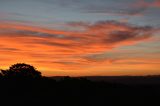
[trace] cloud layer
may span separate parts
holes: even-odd
[[[99,66],[95,67],[94,66],[98,64],[102,64],[104,66],[108,64],[114,64],[114,59],[111,57],[107,59],[102,57],[99,59],[96,58],[96,56],[91,58],[91,55],[94,55],[109,52],[119,47],[130,45],[134,45],[141,42],[146,42],[150,40],[153,36],[155,32],[154,28],[147,26],[137,26],[129,24],[120,23],[116,21],[101,21],[94,23],[74,22],[66,23],[66,26],[73,30],[67,31],[40,27],[30,26],[14,23],[1,22],[0,27],[0,49],[1,55],[0,59],[3,60],[3,66],[13,63],[18,62],[27,62],[39,67],[39,65],[41,70],[45,70],[44,73],[53,70],[53,72],[59,71],[63,71],[63,74],[68,73],[75,75],[79,72],[79,74],[83,74],[88,72],[80,72],[76,70],[87,70],[89,71],[91,67],[95,68],[97,71]],[[75,30],[76,27],[79,31]]]

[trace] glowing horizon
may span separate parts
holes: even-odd
[[[156,75],[160,74],[160,29],[159,20],[160,0],[126,0],[121,0],[117,2],[110,0],[107,1],[103,0],[95,0],[94,2],[90,0],[86,1],[85,0],[77,1],[68,0],[64,1],[60,0],[46,0],[46,2],[42,1],[30,0],[27,1],[23,0],[15,0],[14,2],[9,0],[1,0],[0,5],[0,68],[5,69],[11,65],[17,63],[26,63],[34,66],[46,76],[90,76],[130,75]]]

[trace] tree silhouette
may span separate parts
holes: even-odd
[[[6,77],[10,77],[23,78],[40,78],[41,76],[41,72],[37,71],[36,68],[35,68],[32,66],[28,64],[22,63],[18,63],[16,64],[15,64],[11,66],[10,67],[9,69],[5,70],[1,70],[2,74],[2,76]]]

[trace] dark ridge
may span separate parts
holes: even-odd
[[[19,64],[12,65],[9,69],[5,70],[1,70],[2,72],[0,75],[0,105],[5,106],[31,106],[33,105],[37,106],[41,105],[48,106],[122,106],[144,106],[148,105],[153,106],[159,106],[160,104],[159,100],[160,96],[160,76],[106,76],[78,77],[71,77],[67,76],[59,77],[47,77],[41,76],[40,72],[36,70],[33,66],[27,64],[21,63],[17,63]]]

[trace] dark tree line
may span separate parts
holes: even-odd
[[[63,77],[58,80],[53,79],[48,77],[43,77],[39,71],[34,67],[31,65],[23,63],[18,63],[9,67],[9,69],[3,70],[1,70],[0,76],[0,106],[35,106],[33,105],[38,106],[42,105],[45,106],[122,106],[148,106],[146,105],[153,106],[159,106],[160,104],[159,102],[160,98],[160,84],[156,85],[126,85],[119,83],[101,82],[91,81],[85,78],[79,78]]]

